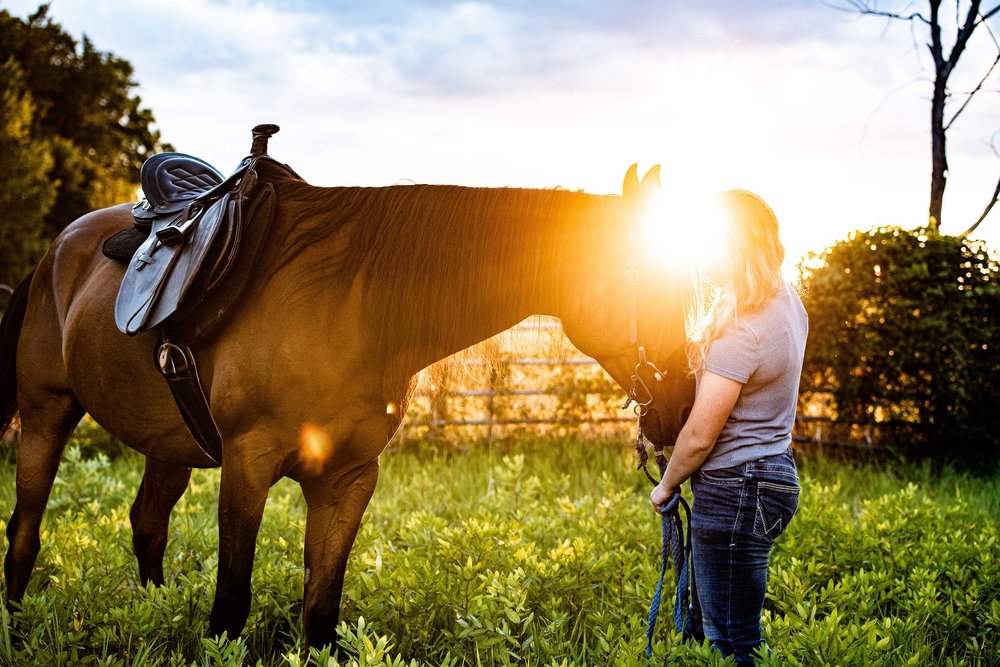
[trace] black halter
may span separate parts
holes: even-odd
[[[637,417],[637,433],[635,448],[639,461],[638,469],[643,471],[652,484],[656,485],[658,481],[647,469],[648,454],[642,429],[642,419],[647,413],[654,399],[652,392],[641,376],[640,371],[646,368],[652,370],[654,381],[661,382],[667,373],[648,360],[645,346],[639,341],[638,328],[638,297],[639,273],[637,269],[631,268],[625,271],[625,283],[628,306],[629,344],[636,348],[637,362],[631,376],[631,385],[625,402],[622,406],[623,411],[634,404],[633,410]],[[662,446],[654,444],[653,452],[660,470],[661,478],[666,466],[666,459]]]

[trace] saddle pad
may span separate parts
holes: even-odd
[[[141,232],[133,226],[120,231],[107,238],[102,245],[102,251],[105,257],[114,260],[127,263],[131,261],[140,245],[147,239],[148,235]]]
[[[210,206],[202,215],[185,243],[169,247],[160,242],[156,234],[159,230],[182,221],[182,215],[154,222],[151,234],[136,252],[125,272],[115,304],[115,322],[121,332],[134,335],[155,327],[176,310],[205,257],[223,222],[231,197],[227,194]]]

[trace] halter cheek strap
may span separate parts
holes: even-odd
[[[642,469],[649,480],[655,485],[659,481],[652,476],[647,467],[648,456],[642,428],[642,419],[647,413],[654,399],[652,391],[642,378],[640,371],[647,366],[652,372],[655,381],[660,382],[666,376],[666,372],[658,368],[655,364],[648,360],[645,346],[639,341],[638,328],[638,297],[639,271],[633,268],[625,270],[625,282],[628,318],[629,344],[635,347],[638,360],[631,376],[631,384],[626,400],[622,406],[623,410],[634,404],[633,410],[637,417],[637,433],[635,448],[639,461],[638,469]],[[662,447],[654,445],[654,455],[662,469],[666,463]]]

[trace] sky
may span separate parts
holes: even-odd
[[[930,165],[929,103],[932,68],[920,27],[835,10],[836,0],[471,1],[397,0],[360,2],[297,0],[52,0],[50,14],[66,31],[132,62],[142,102],[153,110],[163,139],[228,171],[248,152],[251,126],[268,121],[282,126],[269,151],[315,185],[380,185],[417,182],[488,186],[558,187],[617,194],[628,165],[638,162],[641,171],[661,163],[666,198],[679,203],[667,225],[697,226],[697,214],[680,202],[731,188],[751,189],[769,202],[778,215],[791,266],[808,251],[819,251],[854,230],[889,224],[912,228],[926,224]],[[949,177],[942,232],[960,234],[980,215],[1000,176],[1000,126],[1000,76],[995,75],[949,133]],[[993,60],[998,49],[986,31],[979,30],[953,77],[953,91],[971,90]],[[1000,248],[999,205],[973,236]],[[0,0],[0,6],[23,18],[37,8],[38,0]],[[1000,20],[992,20],[991,29],[1000,36]],[[886,9],[908,3],[881,2]]]

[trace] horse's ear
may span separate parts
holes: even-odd
[[[631,199],[638,196],[640,191],[640,185],[637,174],[637,164],[632,164],[629,168],[625,176],[623,184],[623,199]]]
[[[651,194],[649,190],[659,190],[661,187],[661,182],[660,173],[661,165],[657,164],[650,169],[643,178],[639,189],[646,194]]]

